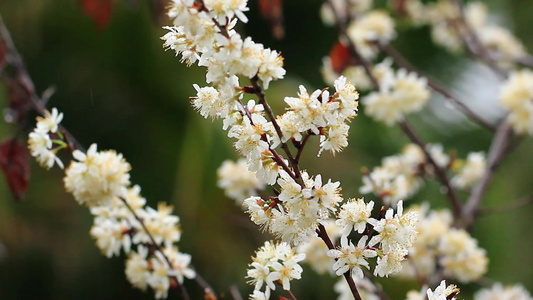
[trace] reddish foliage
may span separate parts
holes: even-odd
[[[5,46],[4,41],[0,39],[0,69],[1,69],[5,66],[7,58],[7,50]]]
[[[390,2],[390,3],[393,10],[398,12],[400,15],[404,16],[407,14],[406,7],[406,0],[394,0]]]
[[[103,28],[108,25],[112,15],[112,10],[113,0],[81,0],[81,4],[86,15],[90,16],[94,20],[95,24],[98,28]]]
[[[352,59],[351,58],[350,52],[348,47],[337,41],[333,46],[330,51],[329,55],[331,59],[331,64],[333,69],[336,73],[341,74],[348,65],[350,65]]]
[[[29,93],[25,85],[19,81],[10,81],[8,83],[9,113],[13,120],[20,124],[24,122],[27,113],[31,108],[31,102]]]
[[[0,166],[6,177],[6,180],[12,193],[17,200],[23,200],[29,179],[30,171],[30,158],[28,149],[18,139],[14,138],[2,142],[0,145]]]
[[[271,21],[272,25],[272,33],[275,38],[280,39],[284,36],[283,20],[282,11],[283,13],[282,6],[282,0],[259,0],[259,6],[260,12],[263,17]]]

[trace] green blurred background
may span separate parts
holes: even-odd
[[[237,285],[244,297],[253,289],[245,283],[246,266],[254,252],[270,236],[263,234],[216,186],[216,170],[225,159],[237,157],[219,121],[205,120],[193,111],[187,99],[194,94],[193,83],[203,84],[205,71],[196,67],[187,68],[170,52],[164,52],[159,38],[166,32],[160,27],[169,22],[159,16],[150,1],[115,0],[109,25],[100,28],[86,15],[79,1],[53,0],[0,0],[0,11],[27,66],[39,93],[53,84],[57,89],[48,106],[56,107],[65,114],[63,123],[86,147],[97,142],[100,149],[115,149],[123,154],[132,166],[131,180],[142,187],[142,193],[153,207],[160,201],[171,203],[180,217],[183,233],[180,249],[193,255],[193,264],[217,291],[227,293],[230,285]],[[86,208],[78,205],[63,189],[61,169],[46,171],[33,162],[30,185],[25,200],[20,203],[14,201],[1,174],[0,187],[0,242],[6,247],[0,250],[0,299],[153,299],[153,294],[132,289],[124,276],[123,258],[108,259],[101,255],[88,233],[93,220]],[[322,57],[326,55],[336,38],[335,29],[324,27],[318,17],[321,0],[284,1],[286,38],[280,41],[271,38],[269,22],[259,17],[256,0],[250,0],[249,23],[239,28],[239,32],[280,51],[285,58],[286,79],[272,84],[267,96],[277,113],[282,113],[284,96],[294,96],[300,83],[311,89],[324,87],[319,70]],[[345,197],[359,197],[360,167],[378,165],[382,156],[395,154],[408,140],[397,127],[390,128],[372,121],[362,114],[352,122],[349,148],[334,157],[326,153],[317,159],[317,142],[310,143],[302,164],[310,172],[341,181]],[[530,220],[533,207],[528,206],[519,210],[482,217],[474,228],[474,235],[488,252],[491,261],[487,277],[505,283],[522,282],[528,290],[533,291],[533,237]],[[437,77],[448,86],[460,85],[465,77],[490,76],[485,69],[471,75],[464,68],[466,59],[454,57],[430,44],[428,29],[400,29],[396,45],[416,65]],[[485,150],[492,136],[485,130],[466,123],[439,117],[438,108],[425,111],[409,119],[427,142],[442,142],[447,149],[456,149],[462,158],[471,151]],[[484,203],[485,207],[497,206],[531,193],[531,177],[533,173],[532,142],[527,138],[503,164],[492,181]],[[487,2],[492,11],[520,37],[528,49],[533,49],[532,20],[533,1],[513,0],[495,0]],[[294,294],[300,299],[335,299],[332,277],[317,275],[307,267],[301,280],[292,284]],[[446,207],[445,199],[435,182],[428,182],[411,203],[427,200],[435,207]],[[392,299],[404,299],[406,290],[417,287],[415,283],[392,280],[381,280]],[[13,135],[14,126],[1,121],[0,139]],[[201,292],[192,281],[185,284],[195,300]],[[463,298],[468,299],[478,285],[465,285]],[[2,85],[0,108],[7,105],[5,89]],[[467,91],[465,95],[476,94],[480,90]],[[492,94],[487,101],[493,101],[497,95]]]

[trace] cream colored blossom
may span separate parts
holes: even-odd
[[[96,144],[92,144],[86,154],[78,150],[74,151],[73,156],[78,161],[73,161],[66,170],[66,175],[64,179],[65,187],[67,191],[72,193],[77,201],[90,207],[96,205],[110,205],[114,197],[124,197],[127,192],[127,187],[130,183],[128,173],[131,168],[121,155],[112,150],[102,151],[98,152]]]

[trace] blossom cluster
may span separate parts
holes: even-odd
[[[370,239],[369,245],[374,245],[379,243],[381,252],[380,250],[378,254],[377,264],[375,268],[374,275],[382,277],[398,272],[402,269],[401,262],[405,260],[408,250],[414,243],[418,234],[418,214],[414,211],[410,211],[403,215],[403,202],[399,201],[397,205],[397,210],[395,215],[393,209],[388,209],[383,218],[379,219],[369,218],[368,222],[378,234]]]
[[[457,300],[456,296],[460,291],[456,286],[452,284],[447,286],[445,280],[442,280],[440,284],[433,290],[430,288],[423,288],[421,292],[415,291],[408,291],[406,300]]]
[[[427,103],[431,94],[425,77],[421,77],[414,72],[410,72],[403,68],[396,70],[392,68],[390,59],[386,59],[375,65],[370,67],[372,76],[377,82],[379,89],[371,92],[364,96],[361,100],[365,108],[365,113],[377,121],[383,122],[389,126],[393,125],[404,120],[405,116],[412,113],[420,111]],[[373,89],[372,83],[362,65],[349,65],[340,73],[350,81],[358,83],[358,88],[364,90],[369,90]],[[340,74],[334,70],[331,62],[331,58],[327,57],[323,59],[322,71],[326,82],[332,85],[334,78]]]
[[[417,144],[409,144],[404,147],[402,153],[396,155],[384,157],[381,166],[374,167],[372,171],[367,174],[363,177],[363,186],[360,187],[360,192],[364,194],[373,193],[378,196],[386,205],[392,205],[402,199],[407,199],[413,196],[423,184],[422,178],[431,175],[435,173],[434,167],[428,161],[427,157],[422,149]],[[466,160],[455,159],[443,151],[442,145],[438,144],[428,144],[425,149],[435,163],[441,168],[445,170],[449,169],[455,172],[454,176],[451,180],[451,185],[463,189],[471,188],[481,177],[486,168],[486,162],[485,155],[481,152],[475,152],[469,153]]]
[[[518,284],[511,286],[504,286],[500,283],[496,282],[491,288],[485,288],[481,289],[474,294],[474,300],[529,300],[533,299],[528,291],[522,286]],[[460,291],[456,286],[452,284],[447,286],[444,279],[434,291],[430,288],[423,288],[420,292],[416,291],[409,291],[407,294],[406,300],[455,300]]]
[[[283,242],[274,244],[267,241],[257,252],[247,272],[247,278],[250,278],[250,283],[254,285],[254,292],[250,295],[251,299],[268,299],[270,295],[270,291],[276,289],[276,283],[280,284],[284,290],[290,291],[290,281],[294,279],[300,279],[303,269],[298,263],[305,258],[305,254],[296,252],[295,249],[288,244]],[[261,291],[264,284],[265,290]]]
[[[378,44],[386,44],[396,37],[395,26],[395,22],[385,10],[376,9],[372,9],[372,0],[356,1],[342,1],[336,0],[331,2],[331,5],[327,3],[323,4],[321,10],[321,18],[326,25],[334,25],[338,19],[345,20],[350,16],[350,22],[347,27],[347,34],[351,41],[358,49],[362,57],[368,60],[372,60],[376,58],[379,52]]]
[[[62,133],[58,131],[58,127],[63,118],[63,114],[58,112],[57,108],[53,108],[51,113],[47,110],[44,111],[44,117],[37,117],[37,122],[36,127],[29,135],[28,146],[32,156],[35,156],[40,165],[49,169],[53,167],[56,163],[60,168],[64,168],[62,161],[56,156],[56,152],[67,145],[60,140],[51,138],[51,134],[55,134],[60,138],[62,137]],[[53,147],[55,143],[57,147]]]
[[[415,25],[429,25],[431,28],[431,36],[435,44],[440,45],[452,52],[460,52],[463,48],[466,40],[472,33],[476,35],[481,45],[493,59],[496,59],[502,63],[507,65],[525,55],[525,50],[522,44],[508,29],[492,23],[488,15],[488,10],[484,3],[478,1],[474,1],[466,3],[463,12],[453,1],[447,0],[440,0],[433,3],[424,4],[419,0],[408,0],[406,4],[406,12]]]
[[[217,171],[218,180],[217,185],[225,191],[226,196],[236,201],[236,202],[240,207],[243,201],[243,200],[257,194],[257,191],[264,189],[265,183],[259,180],[254,172],[250,172],[245,159],[241,158],[235,162],[228,160],[224,161]]]
[[[409,250],[409,259],[405,261],[403,268],[399,276],[411,278],[426,278],[435,273],[437,269],[442,270],[445,275],[452,277],[463,283],[473,282],[479,279],[486,273],[488,266],[488,258],[485,250],[479,247],[477,241],[466,231],[462,229],[457,229],[452,227],[452,216],[449,210],[430,210],[428,205],[425,204],[420,207],[411,209],[419,212],[420,222],[418,229],[419,233],[417,240]]]
[[[261,186],[261,181],[273,186],[276,182],[280,187],[280,195],[274,199],[263,200],[257,197],[249,197],[244,203],[255,223],[266,227],[285,241],[296,243],[307,240],[313,234],[319,221],[328,218],[330,213],[335,211],[335,205],[341,201],[339,183],[329,181],[323,185],[321,175],[313,177],[304,171],[300,172],[288,167],[290,163],[275,151],[276,147],[291,140],[295,143],[304,143],[304,136],[320,135],[320,154],[324,149],[335,153],[347,146],[348,122],[357,115],[358,94],[354,86],[342,76],[334,82],[335,92],[331,94],[327,89],[310,92],[300,85],[298,97],[286,97],[285,101],[289,106],[283,115],[274,118],[256,79],[261,79],[263,86],[267,88],[271,80],[282,78],[285,72],[282,66],[282,57],[276,52],[253,42],[251,38],[243,39],[233,28],[237,21],[236,16],[242,21],[246,21],[241,14],[248,9],[243,5],[229,9],[221,10],[207,3],[199,4],[188,1],[173,1],[169,14],[173,20],[174,26],[166,28],[170,31],[163,37],[165,47],[175,50],[185,61],[207,67],[206,81],[211,85],[203,87],[195,85],[197,95],[192,100],[192,104],[203,117],[223,118],[223,129],[228,131],[228,137],[237,139],[234,145],[238,152],[245,157],[249,173],[253,171],[259,181],[240,181],[226,169],[232,165],[227,165],[219,171],[220,185],[226,187],[227,193],[234,197],[242,196]],[[252,86],[239,87],[239,76],[249,78]],[[244,99],[247,93],[258,95],[260,103]],[[225,20],[220,16],[226,14]]]
[[[282,170],[278,182],[280,189],[280,193],[277,197],[264,200],[259,197],[255,196],[245,199],[243,204],[246,208],[254,223],[268,229],[272,233],[279,237],[284,241],[296,244],[308,241],[310,236],[315,235],[315,230],[319,222],[328,219],[331,213],[336,211],[336,205],[343,200],[339,192],[340,183],[329,180],[323,185],[321,175],[317,175],[314,179],[309,176],[307,172],[302,171],[301,176],[304,184],[302,186],[286,172]]]
[[[418,232],[418,211],[409,211],[404,215],[402,202],[397,203],[398,207],[396,214],[393,209],[388,209],[382,218],[376,219],[371,216],[371,212],[374,205],[372,201],[367,203],[362,199],[351,199],[340,207],[336,219],[331,219],[323,222],[332,241],[340,241],[335,249],[328,250],[319,237],[312,237],[308,243],[303,243],[298,246],[298,251],[306,254],[305,262],[309,264],[314,270],[321,274],[328,272],[340,276],[348,272],[352,275],[359,290],[366,295],[363,299],[378,299],[375,286],[364,276],[365,269],[370,270],[370,259],[376,259],[373,276],[387,277],[400,271],[408,253],[408,249],[413,246]],[[338,299],[351,299],[351,293],[348,286],[345,282],[338,282],[334,289],[340,294]],[[352,241],[359,239],[356,243]]]
[[[474,294],[474,300],[532,300],[533,298],[529,292],[520,284],[516,284],[512,286],[504,286],[500,283],[496,283],[490,288],[485,288],[480,290]]]
[[[520,134],[527,133],[533,136],[533,72],[527,68],[522,70],[512,72],[506,82],[503,83],[500,90],[499,99],[502,105],[506,107],[510,112],[507,118],[516,133]]]
[[[94,223],[89,233],[96,239],[96,245],[106,257],[119,256],[123,251],[127,256],[125,275],[133,286],[145,290],[149,287],[154,291],[157,299],[166,298],[170,287],[177,284],[182,284],[185,277],[190,279],[195,277],[195,271],[190,268],[191,255],[178,252],[176,244],[180,240],[179,217],[172,215],[172,207],[161,202],[156,209],[146,206],[146,199],[141,196],[139,185],[131,186],[129,172],[131,167],[121,155],[112,150],[98,151],[96,144],[92,144],[86,153],[76,149],[72,154],[75,160],[66,168],[64,180],[66,190],[72,194],[78,203],[86,205],[94,217]],[[62,167],[61,161],[55,155],[58,149],[67,148],[67,141],[56,131],[63,116],[54,108],[51,114],[46,111],[45,118],[38,118],[37,127],[30,135],[28,143],[33,155],[41,163],[46,162],[44,166],[51,167],[55,161]],[[61,147],[51,149],[49,133],[56,133],[59,139],[53,141]]]

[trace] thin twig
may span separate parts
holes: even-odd
[[[310,135],[309,132],[306,132],[304,137],[300,143],[299,143],[297,147],[298,151],[296,156],[295,159],[296,162],[299,163],[301,155],[306,144],[309,139]]]
[[[290,290],[284,290],[289,296],[292,300],[297,300],[297,299],[294,295]]]
[[[426,144],[422,140],[416,133],[406,120],[405,120],[400,123],[400,126],[409,138],[423,150],[427,160],[433,167],[438,178],[441,183],[446,189],[446,193],[452,208],[453,213],[456,218],[461,216],[461,205],[458,197],[451,185],[447,175],[445,171],[436,163],[429,152],[426,148]]]
[[[507,203],[499,206],[486,208],[481,208],[479,211],[478,216],[487,216],[493,214],[506,212],[516,210],[523,207],[528,205],[533,204],[533,195],[529,195],[521,198],[517,200],[510,203]]]
[[[496,131],[496,126],[482,117],[467,106],[464,102],[460,100],[445,88],[438,83],[435,79],[422,72],[415,67],[400,53],[392,45],[388,44],[384,45],[385,44],[378,43],[379,49],[391,57],[392,57],[397,65],[417,74],[418,76],[426,78],[429,86],[436,92],[440,94],[453,104],[453,105],[480,125],[485,127],[493,131]]]
[[[242,296],[239,291],[238,287],[235,285],[231,285],[229,288],[230,293],[233,299],[236,300],[243,300]]]
[[[474,221],[479,211],[479,207],[489,182],[496,167],[503,158],[507,148],[509,137],[512,131],[511,126],[505,119],[500,125],[491,143],[488,154],[487,163],[487,168],[483,175],[476,185],[472,189],[472,191],[468,200],[464,205],[461,219],[457,225],[468,229]]]
[[[282,141],[283,137],[282,131],[267,100],[264,92],[261,86],[259,85],[257,76],[254,76],[250,81],[254,89],[255,93],[259,99],[259,103],[263,105],[264,109],[273,125],[278,136],[280,140],[281,146],[288,158],[290,166],[293,168],[297,183],[299,183],[303,187],[305,186],[304,182],[303,182],[298,164],[291,152],[286,143]]]

